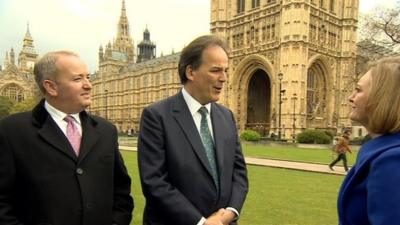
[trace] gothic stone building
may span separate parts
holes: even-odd
[[[230,108],[235,114],[239,130],[254,129],[265,135],[281,133],[283,139],[291,139],[298,133],[307,128],[326,129],[336,131],[352,125],[348,119],[349,107],[346,99],[354,87],[355,72],[358,8],[359,4],[357,0],[211,0],[211,32],[226,39],[229,45],[229,67],[228,78],[220,102]],[[99,70],[93,79],[93,99],[92,112],[106,117],[115,123],[120,131],[132,130],[137,131],[141,112],[145,106],[178,92],[181,88],[177,72],[179,53],[155,58],[155,46],[150,40],[147,28],[144,33],[144,40],[138,46],[137,56],[134,52],[133,41],[129,33],[129,26],[124,1],[123,3],[117,36],[113,44],[109,43],[104,50],[100,46],[99,55]]]
[[[26,99],[32,98],[38,90],[36,84],[34,80],[33,71],[34,63],[39,55],[36,52],[33,44],[33,40],[30,33],[28,26],[25,36],[23,40],[23,45],[22,49],[19,54],[17,64],[15,58],[15,53],[12,47],[9,54],[7,51],[4,63],[4,68],[0,69],[0,96],[6,96],[17,102],[20,102]]]

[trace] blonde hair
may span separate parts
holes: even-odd
[[[40,60],[35,63],[34,70],[34,74],[35,80],[38,86],[42,93],[45,93],[45,89],[43,86],[43,81],[48,79],[55,78],[58,72],[58,67],[57,69],[56,63],[60,55],[61,56],[74,56],[79,57],[79,55],[71,51],[67,51],[63,50],[62,51],[58,51],[50,52],[41,57]]]
[[[366,107],[366,110],[368,114],[368,128],[371,132],[379,134],[394,133],[400,131],[400,57],[388,57],[380,60],[373,64],[372,65],[370,70],[371,76],[371,87]]]

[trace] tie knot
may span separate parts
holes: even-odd
[[[207,108],[204,106],[202,106],[198,111],[201,115],[203,117],[207,116],[208,112]]]
[[[67,115],[64,119],[64,121],[65,121],[69,123],[73,122],[75,120],[71,115]]]

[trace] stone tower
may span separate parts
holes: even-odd
[[[150,39],[150,33],[146,26],[145,32],[144,30],[143,35],[143,40],[138,44],[137,49],[138,47],[138,52],[137,63],[138,63],[155,58],[156,54],[156,46]]]
[[[347,116],[349,112],[347,98],[354,85],[355,71],[357,21],[359,0],[251,0],[211,0],[211,32],[226,39],[230,49],[229,55],[230,65],[229,78],[221,101],[232,109],[236,115],[239,129],[254,129],[265,135],[273,133],[280,134],[282,138],[289,139],[295,138],[296,134],[307,128],[325,129],[335,131],[350,126],[350,122]]]
[[[29,28],[29,23],[27,26],[27,30],[25,36],[23,40],[23,46],[18,58],[18,65],[21,71],[33,71],[34,64],[38,56],[34,47],[33,42],[32,36],[31,36]]]
[[[109,42],[105,47],[104,52],[102,46],[99,47],[99,70],[100,74],[116,73],[123,67],[135,62],[134,47],[134,43],[132,38],[130,34],[129,22],[126,13],[125,0],[123,0],[122,3],[121,13],[117,27],[117,36],[113,43]]]

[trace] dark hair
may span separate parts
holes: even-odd
[[[220,38],[214,35],[205,35],[199,37],[195,39],[187,46],[183,48],[180,58],[178,66],[178,71],[181,83],[184,84],[187,82],[186,71],[187,66],[191,66],[193,69],[197,69],[202,63],[202,54],[205,49],[211,46],[220,46],[228,55],[226,43]]]

